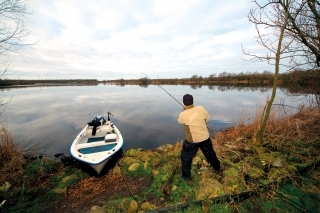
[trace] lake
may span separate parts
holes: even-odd
[[[177,102],[182,103],[182,96],[187,93],[193,95],[195,105],[201,105],[206,108],[211,118],[208,127],[212,130],[211,135],[221,129],[236,124],[243,114],[253,115],[261,103],[265,103],[267,97],[271,95],[271,89],[262,87],[203,86],[175,85],[155,85],[144,86],[134,85],[119,86],[99,84],[94,86],[62,86],[9,88],[1,89],[1,95],[2,103],[10,100],[1,116],[2,124],[7,127],[16,142],[19,142],[26,150],[35,144],[39,144],[41,154],[51,156],[56,153],[64,153],[69,155],[69,148],[73,140],[89,121],[98,115],[107,116],[107,111],[112,113],[111,121],[118,127],[124,138],[124,151],[130,148],[154,149],[164,144],[174,144],[178,141],[185,138],[183,126],[177,123],[177,118],[183,107]],[[278,88],[275,104],[282,102],[291,109],[306,101],[302,96],[288,96],[286,91]],[[177,101],[167,94],[164,90],[171,94]]]

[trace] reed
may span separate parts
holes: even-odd
[[[10,133],[5,127],[1,126],[0,131],[0,170],[1,175],[0,176],[0,185],[1,185],[6,181],[10,180],[11,186],[14,182],[18,183],[17,182],[22,179],[20,178],[23,174],[23,168],[24,164],[23,153],[17,142],[16,144]]]

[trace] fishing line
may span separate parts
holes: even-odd
[[[175,98],[162,87],[158,84],[156,85],[158,86],[170,96],[178,103],[183,107],[185,106],[182,104]],[[141,73],[151,80],[153,80],[147,76],[147,75],[141,72],[139,73]]]
[[[162,87],[158,84],[155,84],[158,86],[170,96],[178,103],[183,107],[185,106],[182,104],[168,92]],[[141,73],[147,77],[148,79],[153,80],[145,74],[141,72],[139,73]],[[207,125],[207,129],[210,130],[211,133],[214,134],[213,130],[211,130]]]

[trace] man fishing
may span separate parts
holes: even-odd
[[[216,171],[219,174],[221,174],[222,170],[220,163],[212,146],[212,144],[206,123],[209,121],[210,117],[207,111],[201,106],[193,106],[193,96],[189,94],[183,95],[184,111],[179,114],[178,123],[183,124],[185,130],[186,138],[183,143],[181,154],[182,170],[182,177],[186,180],[191,180],[191,165],[193,157],[195,156],[199,148],[200,148],[207,160]]]

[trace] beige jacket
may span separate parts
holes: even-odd
[[[180,113],[178,120],[178,123],[183,124],[184,124],[185,131],[186,135],[186,138],[188,142],[195,142],[193,143],[201,142],[209,138],[209,134],[208,129],[206,123],[209,121],[210,117],[207,111],[201,106],[188,105],[190,106],[184,106],[184,111]]]

